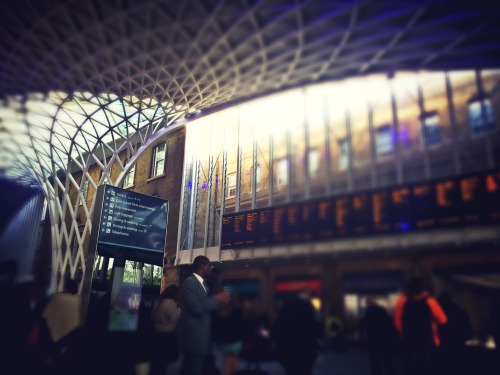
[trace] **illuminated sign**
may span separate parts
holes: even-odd
[[[323,240],[329,240],[387,233],[400,233],[410,231],[478,224],[490,224],[500,222],[500,170],[484,173],[410,184],[371,191],[360,192],[334,197],[328,197],[302,202],[296,202],[286,205],[224,215],[222,223],[221,249],[227,249],[286,244]]]
[[[304,280],[280,280],[275,282],[275,293],[283,293],[298,292],[304,289],[308,289],[313,292],[321,292],[321,281],[318,279],[308,279]]]
[[[98,250],[101,251],[105,248],[131,249],[161,254],[163,256],[165,246],[168,204],[166,200],[107,185],[98,187],[99,200],[102,204],[95,213],[100,216],[98,243]]]

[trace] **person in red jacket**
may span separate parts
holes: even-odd
[[[447,318],[443,310],[435,298],[433,298],[425,288],[422,278],[412,278],[407,284],[405,294],[401,295],[396,304],[394,314],[395,324],[405,348],[408,371],[409,374],[427,374],[432,373],[433,364],[436,348],[440,347],[440,339],[438,331],[439,326],[447,323]]]

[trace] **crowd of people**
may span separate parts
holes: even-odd
[[[311,375],[320,350],[321,339],[324,335],[324,327],[311,303],[310,290],[304,289],[283,303],[276,319],[272,324],[264,313],[256,309],[251,300],[225,291],[212,294],[207,283],[213,268],[208,258],[200,255],[193,260],[193,272],[180,286],[170,285],[153,302],[146,321],[140,328],[144,333],[139,340],[128,340],[123,335],[113,341],[100,340],[97,334],[106,330],[106,322],[98,320],[96,314],[93,331],[81,328],[79,285],[73,280],[66,280],[64,291],[47,298],[38,298],[33,304],[32,323],[26,333],[26,353],[30,359],[28,371],[54,374],[75,373],[88,373],[89,368],[78,365],[78,357],[113,358],[112,362],[120,361],[128,364],[120,369],[120,373],[138,374],[136,363],[147,362],[150,375],[171,374],[171,364],[182,358],[181,375],[235,375],[253,371],[259,373],[259,362],[268,360],[279,361],[287,375]],[[467,340],[472,337],[472,326],[467,313],[446,293],[436,299],[428,292],[421,278],[414,278],[407,283],[405,291],[396,302],[393,316],[373,299],[367,297],[365,312],[360,326],[365,347],[369,356],[371,375],[393,375],[397,373],[394,362],[395,354],[401,354],[404,359],[405,374],[412,375],[445,373],[466,374],[468,369],[464,362]],[[334,319],[329,323],[336,328],[331,342],[333,350],[344,350],[344,346],[339,344],[342,331],[340,319]],[[214,344],[222,355],[222,366],[217,368],[213,354]],[[118,368],[114,365],[100,367],[105,373]],[[115,358],[109,355],[109,348],[117,348]],[[241,359],[248,365],[247,370],[241,370]],[[91,373],[100,373],[94,367]],[[93,340],[102,342],[89,345]]]
[[[452,300],[450,294],[444,293],[437,300],[426,290],[422,278],[413,278],[407,282],[405,293],[398,298],[394,311],[394,318],[390,317],[386,309],[379,305],[374,300],[368,299],[366,311],[362,324],[362,330],[370,360],[371,371],[372,375],[392,375],[396,373],[394,363],[394,355],[398,353],[403,355],[406,374],[413,375],[447,373],[459,374],[467,374],[471,372],[464,362],[466,355],[466,341],[472,337],[472,328],[470,319],[465,310]]]

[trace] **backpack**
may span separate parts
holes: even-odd
[[[433,346],[432,317],[432,313],[426,298],[418,299],[408,298],[403,308],[403,339],[405,344],[413,348],[428,348]]]

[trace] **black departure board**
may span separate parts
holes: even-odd
[[[286,243],[287,223],[287,207],[273,207],[272,212],[272,218],[273,235],[272,240],[273,244],[281,244]]]
[[[390,191],[379,191],[371,193],[372,205],[372,209],[371,213],[372,217],[372,229],[374,233],[385,233],[389,232],[392,228],[391,208]]]
[[[306,241],[327,240],[388,233],[393,233],[480,224],[494,224],[500,222],[500,171],[485,172],[443,179],[355,193],[301,202],[296,202],[285,205],[223,215],[221,233],[221,249],[228,249],[298,243]]]
[[[302,205],[298,203],[288,205],[286,212],[287,212],[286,229],[286,242],[300,242],[302,239],[302,232],[304,228],[304,225],[302,221]]]
[[[245,245],[246,241],[246,213],[243,212],[241,213],[234,214],[233,225],[233,244],[237,247],[242,247]]]
[[[333,209],[334,205],[333,199],[325,198],[317,201],[317,235],[318,239],[328,239],[333,238],[334,234],[334,213]]]
[[[489,209],[489,215],[488,219],[496,221],[500,221],[500,171],[496,171],[487,174],[485,179],[486,185],[486,197],[485,199],[488,203]]]
[[[246,245],[252,247],[259,243],[259,212],[257,211],[246,212],[246,221],[245,226],[246,224],[245,243]]]
[[[482,198],[485,194],[485,183],[484,179],[477,175],[475,176],[462,177],[459,181],[460,189],[460,196],[462,219],[464,223],[471,224],[483,222],[486,218],[484,211],[484,205],[482,202]]]
[[[224,215],[222,219],[221,238],[221,242],[220,246],[222,250],[229,249],[233,248],[234,246],[233,236],[234,230],[233,224],[234,218],[235,217],[231,214],[227,214],[229,215]]]
[[[404,232],[412,229],[411,224],[411,213],[412,215],[410,196],[410,187],[397,187],[392,189],[391,194],[391,211],[393,223],[393,230],[398,231]]]
[[[411,190],[412,194],[411,198],[412,200],[411,204],[414,226],[415,229],[426,229],[434,227],[436,225],[434,213],[435,206],[434,201],[434,194],[433,185],[430,183],[423,183],[412,186]]]
[[[301,205],[302,233],[302,240],[307,241],[312,241],[316,239],[317,233],[317,214],[318,216],[317,208],[317,204],[314,200],[310,202],[305,202]]]
[[[453,226],[459,224],[461,219],[459,212],[456,208],[460,205],[459,182],[453,179],[446,179],[448,180],[438,181],[435,185],[435,205],[437,224],[440,226]]]
[[[367,192],[363,192],[352,195],[351,202],[351,223],[352,233],[355,235],[363,235],[369,233],[371,230],[372,222],[371,215],[370,194]]]
[[[272,242],[273,234],[273,230],[272,209],[270,208],[259,209],[259,235],[258,244],[261,246],[270,245]]]
[[[350,200],[350,196],[345,196],[343,197],[337,197],[335,200],[335,204],[334,208],[335,208],[334,214],[335,226],[335,234],[340,237],[348,236],[350,228],[350,217],[351,209]]]

